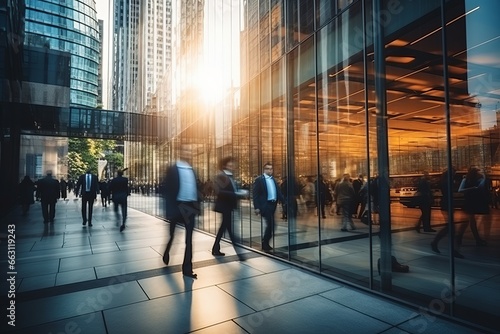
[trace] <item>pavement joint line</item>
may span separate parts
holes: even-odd
[[[105,287],[107,286],[131,282],[153,277],[181,272],[182,270],[182,264],[166,266],[165,267],[112,276],[79,282],[22,292],[16,294],[16,301],[20,302],[56,296],[92,289]],[[220,257],[212,259],[195,262],[193,264],[194,269],[206,267],[212,265],[239,261],[238,255],[227,255],[229,256]],[[245,260],[258,257],[263,255],[256,253],[245,253],[241,255]]]

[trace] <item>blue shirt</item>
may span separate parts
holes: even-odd
[[[276,190],[276,186],[272,176],[264,175],[264,176],[266,183],[268,195],[267,201],[275,201],[277,198]]]
[[[195,176],[194,172],[191,166],[187,163],[183,161],[178,161],[176,164],[179,174],[179,191],[177,197],[177,201],[186,202],[196,202],[198,199],[197,192],[197,188]]]

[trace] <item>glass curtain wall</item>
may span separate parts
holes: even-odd
[[[293,174],[289,174],[292,179],[287,191],[295,196],[289,198],[289,208],[296,206],[296,211],[291,213],[292,218],[289,232],[290,244],[290,256],[292,260],[318,266],[318,250],[317,246],[319,229],[318,218],[316,207],[316,183],[318,167],[317,144],[317,132],[315,92],[315,63],[314,38],[309,38],[289,53],[288,58],[289,92],[288,127],[289,145]],[[317,245],[309,248],[309,243]]]
[[[499,8],[494,1],[464,0],[436,1],[384,0],[374,9],[372,0],[346,1],[307,1],[249,0],[245,2],[225,0],[220,6],[206,1],[202,10],[205,30],[195,37],[182,39],[175,77],[177,90],[165,135],[128,153],[134,156],[135,178],[156,177],[154,173],[140,170],[150,164],[159,170],[176,159],[179,145],[189,143],[196,153],[194,164],[203,187],[205,213],[197,222],[198,228],[214,234],[221,220],[212,210],[213,192],[210,185],[217,171],[217,161],[228,154],[237,158],[237,179],[239,186],[249,189],[267,161],[273,162],[274,174],[288,200],[276,210],[277,229],[272,241],[272,254],[318,272],[407,302],[418,303],[426,314],[446,314],[491,328],[500,314],[495,303],[500,297],[497,287],[500,261],[498,219],[500,176],[498,114],[500,108],[498,51],[500,31],[494,17]],[[265,224],[253,212],[251,199],[243,199],[235,212],[234,229],[238,242],[259,252]],[[483,194],[490,212],[471,214],[466,203],[470,195],[457,191],[470,166],[476,167],[489,177]],[[198,82],[189,76],[204,66],[219,74]],[[457,170],[455,177],[443,177],[443,172],[452,166]],[[217,57],[206,56],[208,44]],[[216,99],[201,98],[200,89]],[[145,208],[155,215],[160,211],[153,206]],[[218,94],[210,88],[216,84],[221,86]],[[426,205],[421,198],[425,190],[428,196]]]
[[[496,14],[500,9],[500,3],[488,1],[467,0],[465,1],[447,1],[445,9],[445,34],[443,44],[447,52],[447,95],[435,87],[424,94],[424,99],[429,99],[436,103],[444,102],[450,111],[451,137],[451,156],[453,164],[460,172],[475,166],[486,178],[485,187],[479,186],[480,193],[465,194],[466,200],[474,205],[474,214],[470,214],[469,205],[455,211],[456,241],[457,248],[466,258],[455,260],[455,278],[456,290],[454,315],[491,327],[499,313],[494,306],[500,295],[497,287],[500,262],[498,224],[500,216],[497,202],[500,183],[499,127],[500,97],[500,60],[496,55],[500,49],[500,27]],[[430,49],[425,45],[427,40],[432,41],[433,37],[427,36],[418,49]],[[441,291],[448,287],[441,282]],[[479,234],[473,234],[476,225]],[[438,309],[444,305],[435,305]],[[447,250],[444,244],[443,253]],[[447,300],[441,299],[445,305]],[[486,206],[480,207],[486,201]],[[479,203],[474,200],[477,196]]]
[[[363,58],[364,42],[363,37],[355,39],[355,32],[363,29],[363,12],[360,3],[356,3],[319,31],[317,35],[317,85],[319,157],[321,182],[316,185],[327,190],[325,194],[317,188],[319,210],[317,215],[323,217],[321,224],[321,266],[324,271],[335,276],[367,282],[370,268],[370,226],[362,223],[359,218],[367,208],[359,194],[362,186],[369,180],[367,157],[369,145],[375,147],[375,142],[371,145],[366,141],[377,139],[373,130],[367,137],[367,108],[374,106],[373,97],[366,103],[364,56]],[[376,158],[376,150],[370,156]],[[372,226],[376,231],[378,226]],[[346,215],[345,210],[350,210]]]

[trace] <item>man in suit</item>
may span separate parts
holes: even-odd
[[[214,188],[216,196],[214,211],[222,214],[222,221],[212,248],[212,255],[217,256],[223,256],[226,254],[220,251],[220,241],[225,231],[227,230],[231,241],[234,247],[235,242],[232,230],[232,216],[233,210],[237,208],[238,200],[240,197],[244,196],[244,191],[238,191],[233,178],[234,164],[234,157],[225,157],[220,161],[219,166],[221,172],[216,177],[214,184]]]
[[[189,162],[191,157],[190,148],[182,147],[180,154],[180,159],[174,164],[169,167],[166,174],[164,190],[166,218],[169,222],[170,226],[170,237],[163,256],[163,261],[167,266],[169,262],[169,252],[173,242],[176,224],[184,224],[186,236],[185,239],[186,246],[182,268],[183,275],[189,277],[197,279],[197,274],[193,273],[192,258],[192,237],[196,215],[200,213],[200,197],[197,187],[196,176]]]
[[[266,226],[262,242],[262,250],[267,251],[273,250],[269,243],[275,228],[275,221],[274,217],[278,201],[283,202],[284,198],[276,182],[272,176],[273,172],[273,168],[272,163],[268,162],[263,166],[264,171],[262,175],[256,178],[253,185],[253,205],[255,214],[260,214],[266,222]]]
[[[109,186],[109,190],[111,194],[114,205],[114,210],[117,221],[120,221],[120,219],[118,211],[118,207],[121,206],[122,218],[122,222],[120,228],[121,233],[125,228],[125,223],[127,216],[127,198],[129,194],[128,183],[128,178],[123,177],[123,170],[117,170],[117,177],[113,178],[110,182]]]
[[[60,186],[58,181],[52,177],[52,173],[49,169],[47,172],[47,176],[37,181],[37,191],[39,194],[41,200],[42,214],[44,219],[43,223],[46,224],[49,222],[53,223],[55,216],[55,208],[57,200],[60,196]]]
[[[103,179],[99,181],[99,189],[101,196],[101,202],[103,207],[107,207],[107,205],[109,201],[109,195],[110,197],[109,188],[110,182],[108,182],[104,179]]]
[[[85,226],[88,220],[89,226],[93,226],[92,223],[92,219],[93,205],[97,195],[99,185],[97,176],[91,173],[89,168],[84,175],[83,173],[79,178],[76,185],[76,194],[81,193],[82,201],[82,217],[83,221],[82,225]]]

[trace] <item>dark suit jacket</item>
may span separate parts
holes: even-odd
[[[128,178],[121,176],[117,176],[111,180],[109,186],[109,190],[112,196],[113,201],[121,202],[125,200],[126,200],[127,197],[129,193],[128,184]]]
[[[165,180],[164,190],[165,206],[166,216],[167,220],[174,221],[181,221],[183,216],[179,208],[179,204],[177,200],[177,196],[179,192],[180,186],[179,173],[178,168],[175,163],[167,169]],[[198,190],[198,200],[194,203],[195,214],[200,214],[200,193]]]
[[[266,209],[267,205],[267,201],[268,195],[266,181],[263,174],[255,179],[253,186],[253,203],[254,209],[259,209],[262,213]],[[284,202],[284,198],[281,191],[273,177],[273,181],[276,187],[277,201]]]
[[[101,194],[101,197],[107,197],[109,194],[109,186],[111,181],[107,182],[105,180],[101,180],[103,181],[99,182],[99,190]]]
[[[50,176],[47,176],[37,181],[37,191],[39,192],[40,196],[42,202],[55,203],[60,196],[60,186],[58,181]]]
[[[237,201],[238,197],[235,189],[228,175],[222,171],[215,177],[214,186],[215,192],[217,196],[215,202],[214,211],[219,212],[223,212],[230,211],[237,208]]]
[[[28,178],[24,178],[19,185],[20,199],[20,203],[23,204],[34,204],[34,198],[35,184],[32,180]]]
[[[86,175],[88,174],[82,174],[79,178],[76,185],[76,193],[78,194],[81,188],[81,193],[82,197],[84,196],[95,199],[97,197],[97,193],[99,189],[99,187],[98,180],[96,175],[91,174],[91,178],[90,191],[86,193]]]

